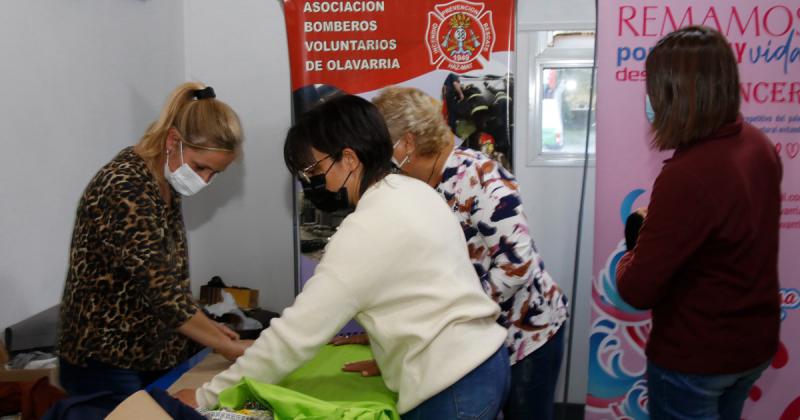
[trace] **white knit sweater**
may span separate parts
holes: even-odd
[[[276,383],[309,359],[352,318],[356,319],[368,333],[373,353],[388,388],[399,393],[398,411],[403,414],[456,382],[491,356],[504,342],[507,332],[495,322],[500,309],[483,291],[469,258],[463,233],[454,215],[436,192],[427,185],[410,177],[390,175],[364,192],[355,211],[344,220],[329,244],[315,273],[295,300],[233,365],[197,390],[197,401],[201,407],[215,406],[221,391],[237,383],[245,376],[267,383]]]

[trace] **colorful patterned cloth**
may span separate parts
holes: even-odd
[[[502,313],[498,321],[510,331],[506,343],[511,355],[511,365],[522,359],[543,345],[565,322],[568,317],[567,298],[545,269],[543,261],[535,247],[522,206],[517,182],[512,174],[486,155],[473,150],[456,148],[449,156],[444,168],[442,180],[436,188],[456,214],[466,237],[470,257],[486,291],[501,307]]]

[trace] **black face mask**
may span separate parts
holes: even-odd
[[[324,212],[333,212],[339,210],[345,210],[350,208],[350,204],[348,199],[347,188],[344,186],[352,173],[350,172],[341,187],[335,192],[329,191],[326,186],[325,174],[321,174],[310,177],[310,182],[308,183],[301,181],[305,198],[309,199],[316,208]]]

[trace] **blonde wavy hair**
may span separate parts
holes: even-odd
[[[441,103],[436,99],[416,88],[393,86],[384,89],[372,100],[385,119],[393,144],[408,133],[412,134],[415,141],[417,154],[421,156],[430,156],[439,152],[448,145],[453,134],[450,129],[441,112]]]
[[[186,145],[200,149],[220,150],[239,153],[243,137],[242,128],[238,117],[231,107],[215,98],[195,99],[195,91],[207,88],[204,84],[197,82],[188,82],[180,85],[171,93],[157,120],[150,125],[137,145],[137,152],[147,163],[153,173],[159,178],[163,177],[162,169],[158,167],[165,153],[165,146],[169,130],[175,128]]]

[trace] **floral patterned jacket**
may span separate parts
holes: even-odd
[[[500,306],[502,311],[498,322],[508,329],[507,345],[512,365],[522,359],[546,343],[549,338],[555,335],[568,318],[567,298],[545,269],[544,262],[535,247],[522,206],[517,182],[514,177],[498,163],[482,153],[473,150],[456,148],[449,156],[444,168],[442,180],[436,188],[452,208],[460,222],[466,238],[470,257],[486,291]]]

